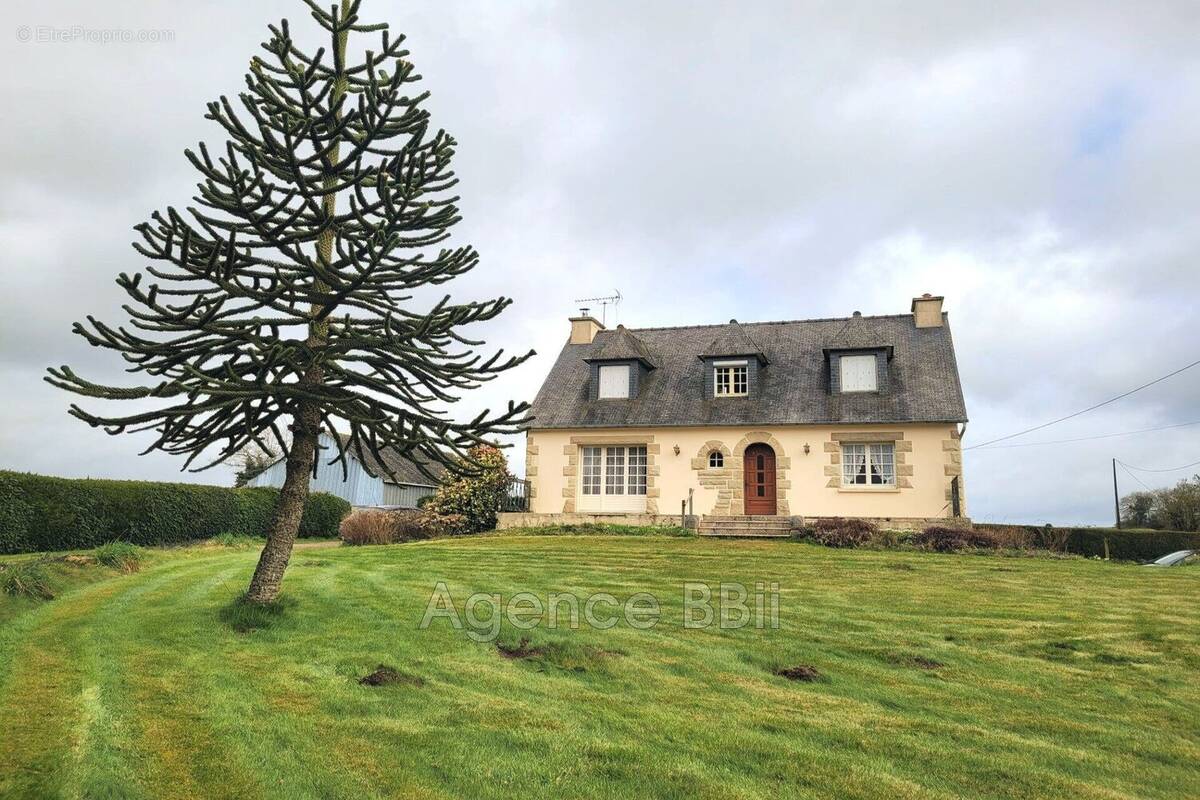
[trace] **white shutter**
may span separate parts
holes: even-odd
[[[840,356],[841,392],[872,391],[877,390],[876,371],[876,358],[872,355]]]
[[[629,398],[629,365],[599,366],[599,384],[598,397],[602,399],[613,398]]]

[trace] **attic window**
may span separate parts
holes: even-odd
[[[876,357],[872,355],[842,355],[840,359],[840,388],[843,393],[854,392],[870,392],[877,391]]]
[[[726,363],[718,362],[714,367],[714,393],[716,397],[739,396],[744,396],[748,394],[748,367],[746,362]]]
[[[625,399],[629,397],[630,387],[630,367],[626,364],[620,365],[608,365],[599,367],[599,378],[598,399]]]

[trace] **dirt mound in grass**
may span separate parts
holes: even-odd
[[[821,673],[814,666],[808,665],[796,665],[789,667],[783,668],[776,670],[775,674],[793,681],[808,682],[814,682],[822,677]]]
[[[909,661],[912,665],[922,669],[933,670],[941,668],[944,664],[934,659],[918,655],[910,657]]]
[[[517,644],[514,645],[501,642],[496,643],[497,651],[504,657],[510,659],[522,659],[535,657],[544,655],[546,652],[546,648],[538,646],[531,646],[528,637],[522,637]]]
[[[418,686],[422,685],[423,681],[419,678],[402,674],[395,669],[385,665],[380,665],[375,671],[361,678],[358,683],[367,686],[386,686],[401,683]]]

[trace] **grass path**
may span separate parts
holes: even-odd
[[[163,557],[142,573],[113,577],[0,617],[0,797],[629,797],[1195,797],[1200,788],[1200,623],[1195,616],[1200,570],[1155,570],[1089,561],[838,551],[789,543],[646,538],[478,537],[377,548],[298,550],[285,586],[294,602],[271,627],[238,634],[222,621],[222,610],[246,586],[257,552],[197,549]],[[529,636],[538,656],[512,660],[439,620],[427,631],[416,628],[436,580],[446,581],[459,608],[470,593],[611,593],[620,599],[648,590],[662,602],[662,620],[653,630],[635,630],[622,621],[611,629],[502,631],[502,642]],[[682,585],[688,580],[780,583],[780,630],[683,630]],[[814,665],[826,678],[814,683],[793,683],[771,673],[794,663]],[[406,680],[376,689],[357,682],[381,663],[397,667]]]

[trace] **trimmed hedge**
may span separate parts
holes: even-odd
[[[226,532],[257,536],[265,535],[279,490],[271,488],[240,489],[179,483],[58,478],[0,470],[0,553],[10,553],[89,549],[116,539],[144,546],[172,544],[207,538]],[[306,504],[300,528],[300,536],[336,536],[340,519],[350,511],[349,503],[332,495],[314,492]]]
[[[1200,533],[1149,530],[1145,531],[1097,528],[1071,528],[1066,548],[1067,552],[1087,556],[1105,557],[1105,540],[1108,540],[1108,554],[1110,558],[1120,560],[1143,561],[1153,560],[1174,551],[1186,549],[1200,549]]]
[[[996,525],[977,523],[974,528],[996,534],[1024,538],[1029,546],[1054,550],[1090,557],[1105,557],[1105,539],[1108,543],[1108,557],[1115,560],[1146,561],[1156,559],[1171,552],[1184,549],[1200,549],[1200,533],[1143,529],[1135,530],[1108,528],[1096,528]]]

